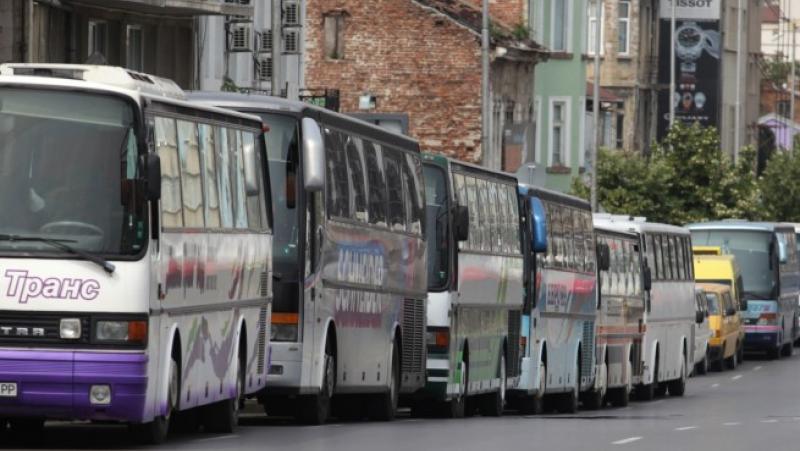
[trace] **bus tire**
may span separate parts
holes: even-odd
[[[706,352],[704,356],[702,361],[697,364],[696,369],[696,375],[703,375],[707,374],[709,365],[708,353]]]
[[[731,370],[735,370],[738,365],[738,344],[733,354],[728,358],[725,361],[726,367]]]
[[[506,389],[506,363],[505,352],[502,352],[500,358],[498,373],[500,380],[500,386],[496,392],[490,393],[484,396],[483,401],[480,408],[483,415],[495,417],[502,416],[505,407]]]
[[[146,444],[155,445],[163,443],[166,439],[170,428],[170,422],[174,412],[178,410],[178,406],[180,389],[180,373],[178,364],[176,360],[176,355],[173,353],[170,363],[169,379],[167,390],[167,410],[165,415],[156,417],[150,423],[130,424],[130,430],[135,439],[141,443]]]
[[[239,410],[239,401],[244,391],[243,360],[241,356],[237,359],[236,374],[236,391],[234,397],[220,401],[204,407],[203,416],[204,432],[227,434],[232,433],[238,424]]]
[[[608,365],[606,364],[604,358],[604,362],[601,367],[600,371],[598,371],[598,377],[602,377],[602,381],[599,388],[593,387],[593,389],[586,394],[584,399],[583,406],[589,410],[595,410],[600,409],[605,405],[607,391],[608,371]]]
[[[637,394],[639,399],[643,401],[650,401],[654,399],[656,395],[656,389],[659,385],[658,378],[658,354],[656,354],[656,358],[655,363],[652,382],[649,384],[643,384],[638,387]]]
[[[526,396],[520,400],[520,412],[527,415],[541,415],[544,411],[544,400],[546,388],[547,368],[545,362],[540,362],[539,369],[539,386],[536,394],[530,396]]]
[[[739,343],[739,346],[737,351],[739,356],[740,357],[738,357],[740,365],[745,359],[744,358],[744,345],[741,343]]]
[[[679,378],[671,381],[668,384],[668,391],[671,396],[680,397],[684,395],[686,386],[687,376],[687,370],[686,357],[684,353],[682,360],[680,374]]]
[[[324,359],[323,378],[319,393],[315,395],[305,396],[301,400],[297,414],[297,419],[305,424],[314,425],[320,425],[326,423],[331,414],[331,399],[335,390],[336,378],[336,356],[333,350],[332,338],[329,334],[326,344]]]
[[[464,418],[466,411],[466,407],[468,395],[469,381],[469,377],[468,352],[465,346],[459,365],[460,367],[460,377],[459,381],[460,389],[460,393],[456,396],[444,404],[443,413],[446,418]]]
[[[775,346],[777,347],[769,348],[766,352],[767,358],[771,360],[778,360],[780,357],[781,353],[781,349],[780,345]]]
[[[374,396],[369,405],[369,417],[374,420],[381,421],[390,421],[394,419],[398,406],[399,401],[400,381],[401,376],[400,371],[399,354],[397,345],[392,346],[391,368],[388,392]]]
[[[794,353],[794,348],[792,342],[791,342],[784,344],[781,349],[781,356],[784,357],[791,357]]]
[[[562,395],[559,400],[558,409],[560,413],[569,414],[573,414],[577,412],[579,407],[580,373],[580,354],[579,352],[576,364],[575,379],[570,391]]]

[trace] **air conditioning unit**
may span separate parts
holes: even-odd
[[[300,6],[298,2],[289,0],[284,2],[283,9],[283,25],[287,27],[297,27],[301,26],[300,13]]]
[[[247,52],[251,51],[251,26],[248,24],[233,24],[230,29],[230,50],[236,52]]]
[[[259,50],[261,52],[271,52],[273,48],[273,37],[271,28],[263,31],[259,34],[260,41]]]
[[[286,30],[284,33],[284,53],[293,54],[300,53],[300,48],[301,44],[300,42],[301,34],[299,30]]]
[[[259,81],[269,81],[272,79],[273,71],[273,62],[272,57],[260,57],[257,61],[257,73]]]

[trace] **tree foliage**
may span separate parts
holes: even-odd
[[[765,169],[760,179],[760,187],[762,194],[763,211],[766,218],[773,220],[800,222],[800,148],[796,147],[792,153],[782,152],[776,152],[768,161]]]
[[[662,141],[654,146],[649,156],[633,153],[605,150],[600,152],[598,159],[598,202],[607,212],[647,217],[651,221],[678,224],[730,217],[752,219],[759,217],[760,197],[760,186],[754,174],[756,153],[750,148],[743,149],[736,164],[721,150],[719,136],[715,129],[701,127],[696,124],[689,126],[676,124]],[[577,178],[573,183],[573,194],[588,198],[588,188]]]

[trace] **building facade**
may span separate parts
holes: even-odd
[[[532,15],[529,23],[535,40],[551,51],[548,61],[537,66],[535,85],[536,128],[535,137],[536,146],[535,168],[530,166],[517,174],[525,181],[560,191],[568,191],[573,178],[582,173],[585,163],[585,143],[586,63],[582,57],[585,48],[586,0],[534,0],[529,4]]]
[[[513,171],[533,156],[534,100],[534,65],[547,54],[530,38],[526,30],[492,16],[490,100],[492,107],[489,131],[489,149],[481,148],[481,47],[480,43],[481,11],[475,3],[447,0],[306,0],[306,39],[304,57],[305,85],[333,88],[340,92],[340,110],[368,121],[406,133],[419,140],[423,149],[497,169]],[[523,13],[525,8],[510,8],[525,3],[518,0],[498,0],[492,2],[494,7]],[[527,17],[520,17],[518,23],[527,23]]]
[[[206,15],[234,15],[242,17],[252,16],[252,6],[218,0],[57,0],[43,1],[5,0],[0,3],[0,61],[27,62],[109,64],[170,78],[186,89],[198,86],[195,31],[197,18]]]

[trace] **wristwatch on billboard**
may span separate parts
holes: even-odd
[[[704,31],[696,22],[688,21],[680,25],[675,31],[675,49],[676,55],[681,62],[681,72],[696,72],[696,62],[700,57],[704,49]]]

